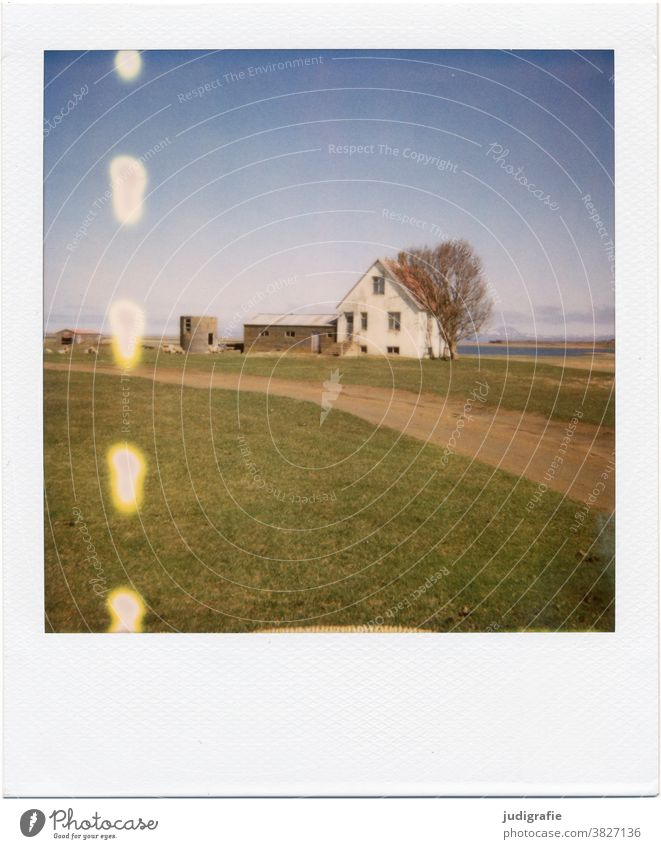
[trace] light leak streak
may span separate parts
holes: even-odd
[[[121,155],[113,158],[110,163],[109,169],[113,209],[116,219],[123,225],[132,225],[136,223],[142,218],[145,192],[147,184],[147,172],[142,162],[131,155]]]
[[[125,81],[129,81],[135,79],[141,71],[142,65],[142,60],[140,52],[136,50],[121,50],[116,53],[114,63],[116,72],[121,79]]]
[[[145,323],[144,312],[137,304],[127,300],[122,300],[114,303],[109,310],[109,316],[112,334],[112,345],[115,362],[123,368],[130,368],[137,364],[140,358],[141,348],[141,341]]]
[[[142,621],[146,610],[144,602],[138,593],[128,588],[123,587],[112,590],[107,600],[107,605],[111,618],[111,624],[108,630],[109,633],[137,633],[142,631]]]
[[[112,497],[115,508],[120,512],[126,514],[135,512],[141,503],[143,486],[146,468],[146,463],[138,450],[125,444],[112,446],[108,453],[108,463],[110,468]]]

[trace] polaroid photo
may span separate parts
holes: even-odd
[[[132,7],[124,16],[113,6],[7,7],[4,20],[5,260],[3,279],[5,587],[5,794],[11,796],[564,795],[649,795],[657,793],[657,529],[655,8],[651,6],[423,6],[352,7]]]

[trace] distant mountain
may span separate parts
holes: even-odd
[[[466,339],[465,342],[468,343],[496,341],[526,341],[531,339],[531,335],[523,333],[515,327],[511,326],[501,326],[490,330],[476,334]]]
[[[601,336],[582,335],[566,336],[562,334],[553,334],[539,333],[536,337],[531,333],[525,333],[512,326],[502,325],[493,329],[473,335],[464,340],[463,344],[487,343],[496,341],[503,342],[545,342],[569,342],[609,343],[614,344],[613,334],[605,334]]]

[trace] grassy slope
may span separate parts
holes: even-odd
[[[116,515],[109,497],[105,453],[110,444],[123,440],[119,378],[45,372],[46,558],[47,628],[58,631],[107,630],[108,620],[103,598],[92,593],[85,548],[71,513],[76,504],[87,522],[108,589],[132,582],[151,607],[145,622],[146,630],[215,631],[255,630],[287,622],[302,625],[361,625],[382,617],[383,624],[436,630],[613,629],[613,528],[596,512],[575,536],[569,532],[575,505],[548,491],[535,512],[524,510],[535,485],[456,456],[444,470],[439,462],[442,451],[385,431],[375,433],[366,422],[333,410],[320,429],[317,405],[271,397],[267,416],[265,396],[247,393],[238,404],[234,393],[184,389],[133,378],[130,383],[131,443],[140,447],[147,460],[146,496],[138,518]],[[290,500],[313,495],[334,499],[301,505]],[[248,472],[246,461],[254,463],[260,478]],[[448,364],[432,363],[433,370],[442,373]],[[239,419],[245,453],[238,443]],[[328,466],[320,472],[299,467]],[[67,397],[71,460],[67,435]],[[590,554],[581,562],[580,550]]]
[[[598,372],[547,365],[540,359],[536,364],[509,359],[464,357],[454,362],[374,357],[340,359],[298,354],[279,356],[262,355],[245,357],[239,354],[175,356],[145,350],[142,364],[148,367],[189,368],[206,371],[213,367],[221,371],[269,376],[285,379],[307,380],[320,383],[327,379],[330,369],[339,368],[344,383],[391,387],[466,398],[474,388],[476,379],[486,380],[490,387],[490,402],[512,409],[539,413],[548,418],[569,421],[578,405],[583,406],[584,421],[614,426],[613,375],[607,372]],[[111,351],[105,346],[100,349],[99,358],[76,351],[73,360],[112,366]],[[62,362],[64,357],[53,354],[46,356],[47,361]]]

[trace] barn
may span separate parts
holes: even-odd
[[[209,347],[217,344],[217,318],[208,316],[180,316],[180,345],[186,352],[195,353],[208,353]]]
[[[244,349],[246,353],[284,351],[295,353],[324,353],[336,343],[337,323],[337,316],[333,314],[258,314],[244,325]]]
[[[57,346],[69,346],[78,344],[89,345],[99,345],[101,335],[99,331],[77,328],[57,330],[54,334]]]

